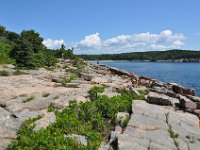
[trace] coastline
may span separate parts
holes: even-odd
[[[166,62],[175,63],[200,63],[200,60],[196,61],[190,61],[176,60],[157,60],[153,61],[149,60],[98,60],[100,62],[164,62],[168,63]],[[97,62],[97,60],[90,60],[86,60],[86,62]]]

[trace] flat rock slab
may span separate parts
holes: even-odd
[[[163,94],[159,94],[155,92],[150,92],[148,95],[148,102],[154,104],[163,105],[170,106],[170,105],[174,106],[179,105],[179,99],[171,97],[168,96]]]
[[[155,150],[177,150],[177,146],[174,144],[174,140],[170,136],[169,131],[168,133],[169,127],[169,123],[171,126],[173,131],[178,134],[178,138],[175,139],[179,144],[179,150],[197,150],[200,146],[200,139],[199,118],[194,115],[180,111],[175,111],[171,108],[149,104],[144,101],[135,100],[132,105],[132,109],[133,113],[127,126],[123,134],[117,135],[118,139],[118,146],[119,150],[150,150],[148,149]],[[168,123],[166,120],[166,114],[168,114]]]
[[[181,95],[180,96],[180,103],[181,107],[186,109],[193,110],[197,109],[197,104],[186,97]]]

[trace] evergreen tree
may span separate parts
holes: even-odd
[[[26,30],[28,31],[23,31],[21,32],[21,36],[22,40],[26,40],[30,43],[30,47],[31,47],[34,53],[39,53],[37,52],[41,51],[45,49],[45,47],[42,42],[43,40],[43,38],[39,36],[41,35],[33,30]]]
[[[31,46],[30,42],[29,42],[25,40],[18,40],[16,44],[12,50],[11,52],[11,56],[16,59],[17,67],[23,68],[27,68],[32,69],[36,67],[35,63],[34,62],[33,55],[34,53],[31,47]]]

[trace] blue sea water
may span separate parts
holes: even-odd
[[[100,62],[100,64],[104,64],[122,69],[136,74],[145,76],[153,78],[161,81],[171,83],[169,82],[174,82],[184,86],[187,87],[195,89],[198,96],[200,96],[200,63],[184,63],[166,62]]]

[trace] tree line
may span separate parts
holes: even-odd
[[[82,58],[86,60],[120,60],[139,61],[154,61],[167,60],[172,61],[176,60],[180,60],[184,62],[200,62],[200,51],[184,50],[169,50],[165,51],[158,51],[140,52],[136,52],[117,54],[110,54],[92,55],[86,55],[84,54],[79,56]]]
[[[61,48],[57,50],[51,50],[47,49],[43,43],[43,39],[40,35],[39,33],[34,30],[23,30],[20,34],[10,31],[7,30],[4,26],[0,25],[0,64],[9,64],[7,63],[15,64],[17,68],[33,69],[41,67],[48,66],[48,67],[53,66],[56,62],[58,57],[59,58],[66,58],[73,59],[76,57],[73,53],[73,49],[70,49],[66,50],[64,44],[62,44]]]

